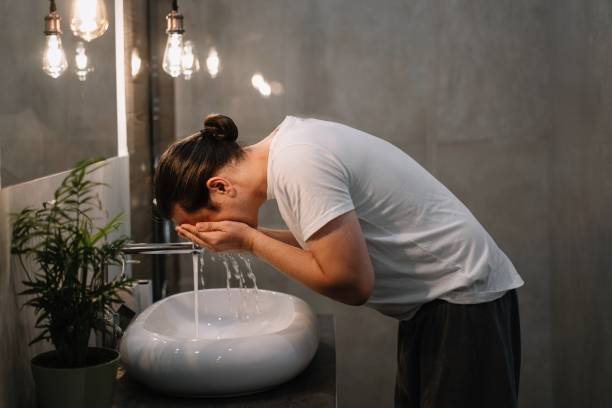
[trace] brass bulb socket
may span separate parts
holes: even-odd
[[[59,13],[55,11],[45,16],[44,21],[45,19],[45,27],[44,34],[47,35],[57,34],[61,34],[60,17]]]
[[[166,33],[168,34],[173,33],[177,33],[181,34],[185,32],[183,25],[183,16],[173,9],[166,17],[167,21],[167,26]]]

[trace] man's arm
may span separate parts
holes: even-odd
[[[289,230],[272,229],[264,228],[258,228],[258,232],[259,231],[272,238],[290,245],[294,247],[301,248],[298,242],[293,235]]]
[[[311,237],[307,242],[308,251],[297,248],[275,239],[261,232],[256,232],[251,242],[251,250],[255,255],[269,263],[289,276],[299,281],[310,288],[337,301],[352,305],[360,305],[366,302],[372,293],[374,282],[374,275],[366,244],[356,215],[354,210],[332,220]]]
[[[214,252],[234,250],[248,250],[292,278],[307,286],[313,290],[333,299],[351,305],[360,305],[366,302],[372,293],[374,282],[374,273],[363,234],[354,209],[328,222],[307,241],[307,250],[296,247],[274,238],[243,223],[230,221],[210,222],[199,223],[195,225],[183,224],[177,227],[178,234]]]

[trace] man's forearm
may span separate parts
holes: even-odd
[[[272,229],[264,228],[258,228],[259,231],[270,237],[274,239],[285,243],[294,247],[301,248],[299,244],[293,235],[289,230]]]
[[[265,232],[258,229],[251,245],[251,252],[256,256],[264,260],[276,268],[293,278],[303,283],[307,286],[319,292],[321,291],[324,276],[322,271],[312,253],[277,239]]]
[[[353,287],[345,285],[340,285],[334,281],[333,277],[327,275],[311,252],[275,239],[261,231],[257,230],[251,245],[251,251],[254,255],[270,264],[291,278],[295,279],[311,289],[323,295],[343,303],[350,304],[360,304],[364,302],[355,302],[355,291]]]

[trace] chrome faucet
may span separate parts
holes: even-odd
[[[143,254],[180,254],[199,253],[204,252],[202,248],[197,246],[191,242],[175,242],[173,243],[133,243],[127,244],[123,247],[123,251],[126,255]]]
[[[202,254],[204,249],[189,241],[181,242],[149,243],[129,243],[125,245],[122,250],[125,255],[124,264],[121,270],[125,270],[126,264],[140,263],[138,260],[131,259],[131,255],[164,255],[187,254]],[[164,290],[165,274],[159,267],[160,262],[155,264],[151,275],[153,294],[153,301],[159,300],[165,296]]]

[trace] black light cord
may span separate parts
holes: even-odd
[[[172,10],[174,11],[178,11],[178,0],[173,0],[172,5]]]
[[[56,5],[55,0],[50,0],[50,12],[52,13],[56,11],[57,11],[57,9]]]

